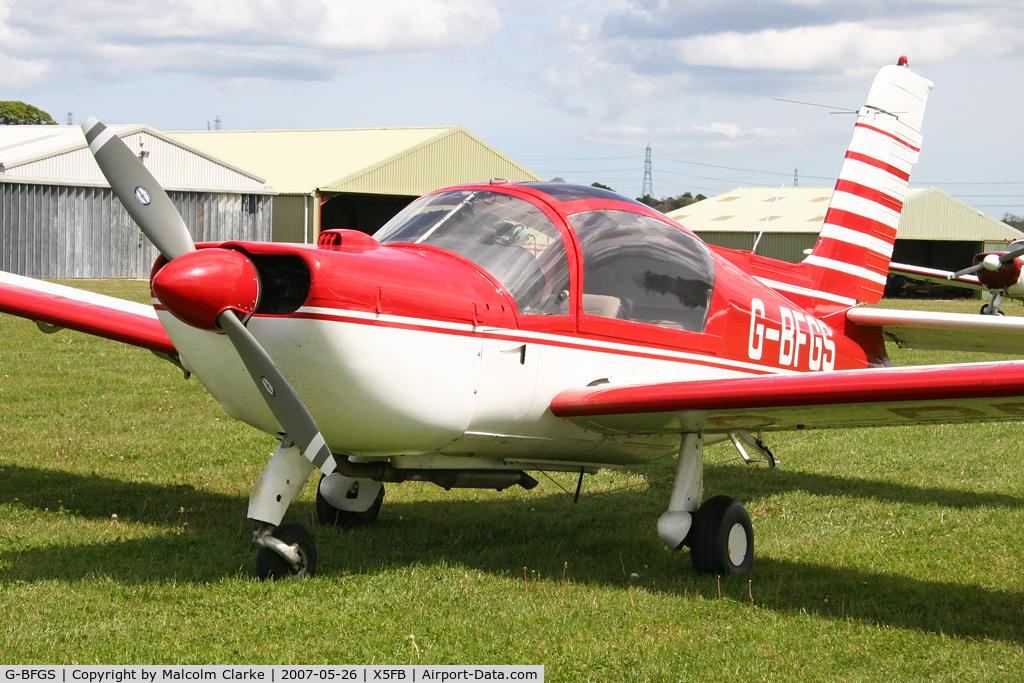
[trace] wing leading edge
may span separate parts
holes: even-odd
[[[158,353],[173,356],[179,355],[160,322],[153,307],[78,289],[0,271],[0,311],[55,326],[74,330],[146,348]]]
[[[551,409],[556,416],[567,418],[587,429],[604,432],[659,433],[697,432],[723,433],[735,430],[761,430],[768,431],[1000,421],[1024,421],[1024,361],[888,368],[676,382],[643,385],[582,387],[563,391],[552,400]]]

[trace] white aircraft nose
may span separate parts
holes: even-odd
[[[993,272],[999,270],[1002,264],[998,255],[994,254],[987,254],[983,260],[983,265],[985,269]]]

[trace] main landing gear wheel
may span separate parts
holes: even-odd
[[[729,496],[716,496],[705,502],[694,515],[693,526],[687,538],[687,543],[691,548],[691,558],[695,569],[701,573],[714,574],[740,574],[748,572],[752,566],[754,545],[753,532],[749,515],[741,502]]]
[[[376,498],[369,508],[363,512],[355,512],[338,509],[325,499],[318,484],[317,488],[316,503],[317,518],[320,524],[335,527],[357,527],[369,525],[376,521],[381,510],[386,488],[382,486]],[[326,475],[324,475],[319,482],[322,483]]]
[[[293,546],[298,556],[298,564],[294,567],[282,556],[270,548],[262,547],[259,551],[257,557],[257,572],[260,579],[265,580],[269,578],[278,579],[298,579],[314,576],[317,562],[317,553],[315,540],[309,532],[301,525],[288,523],[278,526],[273,532],[273,537],[277,539],[286,545]]]

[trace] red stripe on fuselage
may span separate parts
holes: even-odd
[[[664,354],[654,347],[640,347],[634,342],[608,342],[621,345],[633,345],[633,349],[624,349],[601,347],[573,342],[570,337],[562,337],[558,340],[529,336],[529,332],[511,334],[440,328],[431,325],[380,320],[319,313],[297,312],[287,317],[381,327],[464,337],[476,337],[517,342],[526,342],[542,345],[577,350],[682,363],[755,374],[778,374],[777,369],[767,366],[757,366],[749,361],[737,361],[744,366],[737,368],[736,361],[728,360],[721,361],[693,350],[665,350]],[[701,356],[697,358],[679,358],[669,354],[673,353],[685,353]],[[579,337],[597,344],[607,340],[597,338]],[[633,350],[637,348],[646,348],[646,351]]]

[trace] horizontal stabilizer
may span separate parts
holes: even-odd
[[[0,271],[0,311],[55,326],[74,330],[146,348],[159,353],[177,356],[177,352],[159,320],[152,306],[141,304],[57,284]]]
[[[857,308],[847,311],[847,319],[859,326],[881,328],[885,337],[905,348],[1024,354],[1024,318],[968,314],[962,314],[868,308]]]

